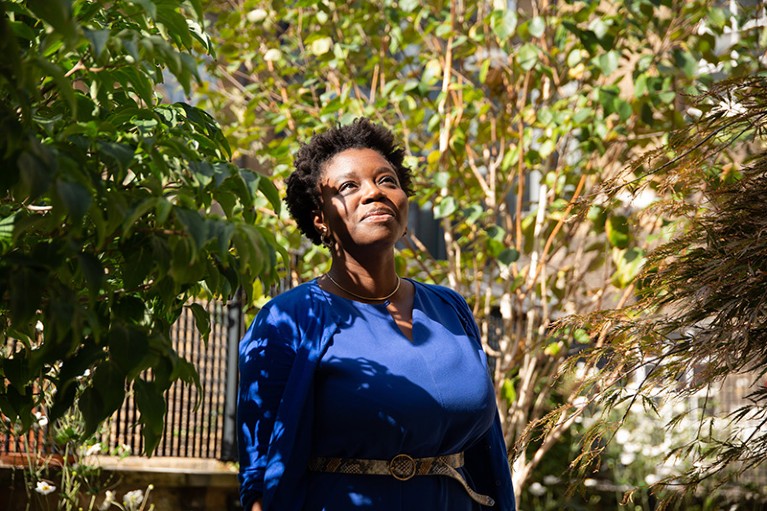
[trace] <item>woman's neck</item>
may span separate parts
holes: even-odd
[[[398,277],[395,269],[393,251],[390,256],[381,257],[380,253],[375,259],[371,258],[363,262],[346,254],[342,256],[335,256],[328,274],[339,284],[344,288],[350,291],[367,296],[381,296],[391,291],[398,284]]]

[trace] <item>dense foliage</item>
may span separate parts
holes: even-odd
[[[712,479],[718,485],[762,464],[767,458],[767,391],[767,311],[765,307],[767,283],[767,148],[765,136],[767,104],[767,80],[762,76],[720,83],[696,99],[695,106],[701,113],[700,121],[672,136],[669,145],[636,162],[634,187],[661,186],[682,191],[657,204],[651,213],[677,219],[679,224],[672,238],[652,251],[639,277],[640,289],[636,303],[615,311],[601,311],[583,318],[590,327],[605,336],[606,344],[589,355],[588,362],[602,367],[590,383],[598,388],[603,415],[622,403],[637,402],[655,410],[660,397],[695,404],[666,419],[670,430],[682,429],[685,422],[693,423],[698,435],[675,445],[666,453],[669,458],[690,465],[683,476],[676,475],[658,482],[682,487],[689,495],[699,484]],[[717,390],[726,378],[745,381],[745,401],[731,413],[718,402]],[[620,422],[594,424],[584,445],[605,447],[598,439],[609,437]],[[636,386],[614,385],[628,378],[636,379]],[[591,460],[595,453],[587,451],[581,461]]]
[[[176,380],[200,385],[194,366],[174,352],[168,330],[184,306],[191,307],[203,336],[210,330],[207,314],[200,305],[185,305],[189,298],[201,295],[228,298],[240,287],[248,300],[271,273],[275,254],[273,234],[257,225],[259,208],[269,204],[279,209],[276,191],[268,178],[230,164],[230,147],[212,116],[185,103],[165,104],[155,88],[169,78],[189,93],[198,72],[196,54],[211,50],[210,42],[201,29],[203,12],[199,0],[16,0],[0,2],[0,168],[0,328],[5,344],[0,362],[0,410],[5,430],[28,429],[48,394],[50,407],[42,411],[54,421],[73,405],[80,380],[86,385],[76,404],[84,416],[86,438],[120,406],[129,391],[140,409],[146,452],[151,453],[162,435],[165,406],[163,392]]]
[[[450,285],[468,298],[480,323],[487,351],[495,357],[494,376],[508,442],[513,445],[531,423],[513,470],[517,490],[532,478],[544,475],[542,462],[581,413],[576,398],[580,383],[555,379],[563,360],[589,344],[605,342],[580,328],[553,330],[553,321],[569,313],[594,311],[630,302],[645,253],[664,221],[635,217],[648,201],[624,194],[597,201],[604,182],[622,174],[623,165],[644,151],[665,144],[670,133],[689,122],[687,94],[699,92],[718,78],[748,73],[758,67],[760,30],[740,28],[748,11],[730,12],[720,2],[663,0],[532,2],[385,1],[370,2],[233,0],[208,2],[216,18],[210,32],[219,49],[219,58],[211,63],[211,74],[221,79],[202,90],[239,155],[253,159],[278,180],[288,172],[295,149],[314,131],[364,115],[391,126],[403,140],[416,175],[416,196],[410,216],[417,220],[399,255],[400,271],[422,279]],[[294,282],[314,275],[325,267],[326,253],[302,243],[294,229],[274,229],[293,255],[288,278]],[[566,405],[545,430],[538,420],[561,403]],[[576,202],[595,202],[588,215],[576,215]],[[285,218],[273,218],[275,227],[285,225]],[[656,196],[669,190],[652,188]]]

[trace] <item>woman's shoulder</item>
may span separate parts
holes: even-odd
[[[288,312],[294,312],[307,311],[317,304],[317,295],[319,288],[315,280],[311,280],[298,285],[277,295],[268,301],[261,309],[261,313]]]
[[[315,281],[309,281],[288,290],[274,297],[261,307],[246,334],[245,339],[276,337],[293,342],[303,337],[302,333],[316,326],[320,317],[326,315],[321,309],[323,300],[318,300],[317,292],[319,288]]]
[[[465,300],[462,295],[456,291],[448,287],[441,285],[421,282],[413,279],[409,279],[417,289],[423,290],[428,294],[434,295],[434,296],[454,302],[456,300],[460,303],[465,304]]]
[[[417,288],[424,291],[420,296],[426,296],[434,300],[438,300],[450,307],[457,315],[461,321],[466,332],[476,339],[479,339],[479,333],[472,311],[464,297],[456,291],[445,286],[434,284],[428,284],[415,281],[412,281]]]

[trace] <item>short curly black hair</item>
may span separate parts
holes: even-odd
[[[397,173],[400,184],[407,196],[411,196],[411,170],[402,164],[406,153],[397,143],[393,134],[390,130],[363,117],[355,119],[352,123],[344,126],[339,125],[326,131],[313,135],[309,141],[300,147],[294,159],[294,170],[286,181],[287,187],[285,201],[291,215],[295,220],[301,232],[316,245],[321,244],[320,234],[316,231],[313,221],[314,212],[322,207],[321,193],[318,184],[326,163],[335,155],[348,149],[372,149],[378,152],[390,163]]]

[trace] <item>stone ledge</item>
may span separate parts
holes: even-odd
[[[193,458],[165,457],[129,457],[123,458],[107,456],[98,456],[95,461],[104,471],[118,473],[126,483],[135,482],[151,482],[156,485],[171,486],[200,487],[238,488],[236,464],[216,460]]]
[[[144,486],[151,483],[156,486],[169,487],[185,487],[233,489],[238,488],[237,471],[235,464],[215,460],[195,458],[165,457],[156,457],[148,458],[131,456],[124,458],[108,456],[93,456],[85,461],[89,464],[99,466],[105,474],[112,473],[118,476],[124,484]],[[27,463],[21,464],[0,463],[0,481],[9,479],[11,473],[25,467]]]

